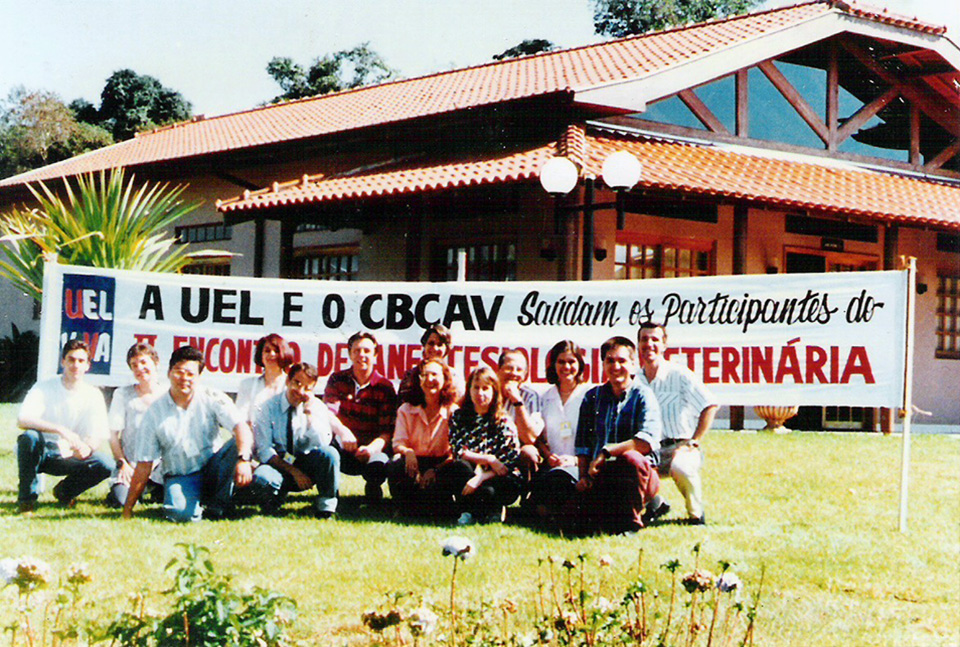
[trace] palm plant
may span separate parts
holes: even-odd
[[[162,272],[176,272],[190,261],[190,256],[184,250],[174,248],[175,239],[167,233],[172,223],[200,206],[200,202],[188,203],[181,197],[186,185],[171,186],[167,183],[137,185],[133,175],[127,182],[122,168],[79,176],[75,179],[76,187],[66,178],[61,196],[40,182],[39,187],[27,186],[40,206],[31,210],[19,209],[0,215],[0,243],[7,260],[0,259],[0,273],[33,298],[40,300],[43,280],[43,261],[55,259],[66,264],[107,268]]]

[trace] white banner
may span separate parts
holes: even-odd
[[[649,319],[666,324],[673,361],[685,363],[698,373],[724,404],[796,404],[900,407],[903,392],[907,272],[753,275],[633,281],[470,283],[336,282],[141,273],[46,264],[39,372],[41,378],[57,374],[59,350],[67,339],[80,336],[94,347],[90,381],[106,387],[133,382],[125,361],[126,349],[139,340],[155,345],[164,365],[172,350],[188,343],[205,352],[206,382],[233,392],[240,379],[254,372],[254,343],[261,336],[275,331],[293,344],[299,359],[318,365],[322,377],[348,366],[346,339],[359,329],[373,332],[382,344],[379,371],[396,382],[419,358],[422,329],[435,322],[445,323],[453,332],[452,366],[465,374],[480,365],[495,365],[501,349],[521,347],[528,353],[533,383],[544,383],[546,351],[557,341],[570,338],[585,349],[591,382],[602,380],[598,349],[604,340],[616,334],[636,340],[638,324]]]

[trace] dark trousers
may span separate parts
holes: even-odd
[[[454,497],[460,492],[469,476],[463,479],[462,472],[456,466],[456,460],[437,467],[446,461],[446,457],[417,456],[419,475],[431,469],[435,470],[436,480],[429,487],[421,488],[417,481],[406,473],[405,459],[401,456],[397,456],[389,463],[387,480],[394,505],[403,513],[421,516],[452,516],[455,512]]]
[[[575,500],[577,494],[576,487],[578,479],[578,466],[567,466],[551,468],[543,463],[540,470],[533,476],[530,485],[530,495],[527,503],[536,510],[539,515],[556,515],[573,514],[569,509]]]
[[[614,534],[633,531],[644,527],[641,519],[645,506],[659,491],[659,477],[656,469],[644,455],[632,450],[603,463],[600,468],[592,487],[580,495],[580,517],[583,532],[601,532]]]
[[[340,456],[332,446],[325,446],[310,451],[296,454],[293,466],[308,476],[319,493],[314,502],[315,512],[335,512],[337,507],[340,472],[339,466]],[[253,493],[266,513],[273,512],[281,506],[287,492],[300,491],[295,480],[287,474],[266,463],[261,463],[254,472]]]
[[[511,472],[502,476],[495,476],[485,481],[471,495],[462,495],[463,486],[475,475],[475,469],[473,465],[461,460],[452,462],[451,473],[452,480],[459,485],[456,495],[457,506],[461,512],[469,512],[478,520],[486,519],[497,514],[501,507],[508,506],[517,500],[523,488],[523,481],[519,474]]]
[[[358,476],[362,476],[367,483],[378,486],[383,484],[387,477],[387,461],[378,459],[375,455],[370,461],[365,463],[356,458],[354,454],[343,450],[338,444],[334,445],[340,457],[340,471],[344,474]]]
[[[62,458],[56,440],[45,438],[43,434],[34,430],[27,430],[19,435],[17,444],[19,477],[18,502],[35,502],[39,494],[39,473],[65,477],[58,486],[58,495],[64,502],[72,499],[101,482],[109,476],[114,465],[112,458],[104,452],[95,452],[85,459],[73,458]]]

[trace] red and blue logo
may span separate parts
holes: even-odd
[[[63,279],[62,309],[60,343],[61,349],[68,340],[76,338],[84,340],[90,348],[91,367],[90,374],[109,374],[113,352],[115,297],[115,280],[111,277],[95,276],[76,274],[64,274]]]

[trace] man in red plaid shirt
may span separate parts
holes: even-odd
[[[382,488],[391,451],[391,442],[398,402],[394,386],[374,368],[379,348],[375,336],[368,332],[357,332],[348,339],[349,354],[352,364],[350,368],[332,374],[328,380],[323,399],[351,433],[341,433],[336,440],[341,459],[341,472],[352,475],[362,475],[366,481],[365,495],[368,502],[378,502],[383,498]]]

